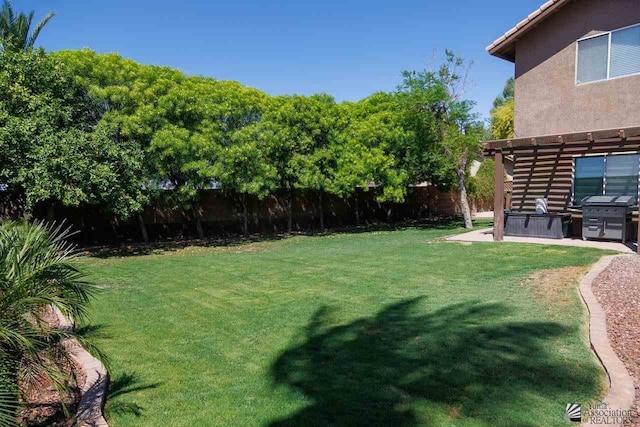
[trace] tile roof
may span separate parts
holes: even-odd
[[[487,46],[486,50],[493,55],[514,62],[515,60],[513,45],[517,37],[523,34],[548,17],[552,13],[556,11],[571,0],[549,0],[508,31],[503,35],[494,41],[491,45]]]

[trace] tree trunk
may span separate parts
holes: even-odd
[[[137,218],[143,242],[148,242],[149,240],[147,229],[143,218],[141,213],[137,213]]]
[[[455,170],[458,178],[459,191],[460,197],[460,202],[465,224],[465,228],[469,229],[473,227],[472,218],[470,207],[468,200],[466,184],[466,175],[465,170]]]
[[[387,223],[391,223],[392,221],[392,204],[389,204],[388,208],[387,209]]]
[[[201,217],[199,208],[199,204],[193,204],[192,207],[194,215],[195,222],[197,234],[200,240],[204,240],[204,232],[203,230]]]
[[[55,222],[56,217],[55,216],[55,206],[53,201],[49,201],[47,205],[47,222],[51,223]]]
[[[114,214],[113,220],[111,221],[111,225],[112,231],[114,236],[117,236],[118,234],[119,223],[117,218]]]
[[[85,242],[90,242],[92,239],[92,232],[91,228],[88,223],[86,214],[85,212],[87,211],[82,210],[80,216],[80,224],[79,226],[81,230],[82,236]]]
[[[319,213],[320,225],[321,231],[325,229],[324,221],[323,202],[323,190],[319,190]]]
[[[356,187],[355,192],[355,212],[356,226],[360,226],[359,204],[358,190]]]
[[[242,193],[243,214],[243,233],[245,236],[249,234],[248,225],[248,214],[246,198],[246,193]]]
[[[292,232],[292,190],[290,189],[288,190],[287,201],[288,220],[287,225],[287,232],[290,233]]]

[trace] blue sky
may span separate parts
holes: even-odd
[[[539,6],[544,0],[403,0],[324,0],[320,1],[288,0],[171,1],[163,0],[13,0],[18,10],[35,10],[37,20],[52,9],[58,14],[43,31],[38,42],[48,50],[72,49],[86,47],[99,52],[116,52],[145,64],[169,65],[192,75],[204,75],[226,80],[235,80],[273,94],[307,94],[327,92],[339,100],[358,100],[378,90],[392,91],[401,80],[400,71],[407,69],[425,69],[436,50],[442,55],[446,48],[473,62],[468,97],[478,102],[477,111],[487,118],[493,99],[500,93],[506,79],[513,74],[513,64],[492,57],[485,52],[485,47]]]

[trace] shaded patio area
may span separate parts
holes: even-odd
[[[635,253],[638,245],[634,242],[627,242],[625,245],[619,242],[599,241],[585,241],[579,238],[550,239],[508,236],[504,236],[503,241],[509,243],[524,243],[548,245],[583,247],[614,251],[622,253]],[[460,242],[483,243],[494,242],[493,228],[487,228],[449,237],[447,240]]]
[[[505,169],[504,162],[505,156],[514,156],[513,189],[511,196],[511,211],[517,213],[537,212],[539,202],[543,202],[542,212],[557,215],[571,213],[572,224],[581,227],[584,212],[582,203],[589,197],[596,196],[611,197],[628,196],[638,200],[638,153],[640,149],[640,127],[623,128],[517,138],[484,142],[484,155],[495,159],[494,182],[494,232],[489,234],[472,234],[469,238],[475,241],[484,241],[489,236],[495,241],[523,242],[520,238],[507,238],[505,231],[505,190],[504,183]],[[624,252],[638,248],[637,243],[584,242],[577,239],[566,239],[553,243],[533,238],[525,238],[524,242],[603,248]],[[589,218],[589,231],[602,236],[617,227],[615,220],[603,220],[603,215]],[[625,221],[630,221],[640,233],[640,223],[638,219],[638,207],[632,202],[625,207],[632,218],[618,221],[617,228],[626,227]],[[608,174],[612,183],[623,183],[616,188],[616,184],[605,185]],[[607,209],[614,204],[610,203],[601,205]],[[609,219],[612,215],[602,214]],[[623,232],[622,241],[626,237]]]

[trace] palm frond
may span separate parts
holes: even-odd
[[[46,24],[56,15],[53,11],[48,14],[30,31],[33,23],[34,13],[33,11],[26,14],[22,12],[16,13],[10,0],[5,0],[0,11],[0,46],[3,51],[26,51],[34,47],[36,41],[40,33]]]
[[[14,419],[18,393],[17,383],[38,385],[44,378],[53,385],[61,396],[68,388],[68,379],[64,373],[70,371],[68,357],[62,344],[65,339],[77,337],[73,331],[55,329],[48,321],[46,314],[53,306],[66,316],[75,320],[86,317],[88,303],[96,288],[86,281],[83,273],[74,262],[78,250],[68,239],[73,233],[71,229],[63,224],[53,224],[17,222],[0,222],[0,374],[0,427],[4,427],[5,419]]]
[[[5,28],[10,28],[15,20],[15,12],[13,8],[12,2],[9,0],[5,0],[2,7],[1,16],[2,21]]]
[[[18,389],[15,374],[17,370],[17,364],[6,354],[0,350],[0,427],[7,427],[15,425],[15,415],[18,409]]]
[[[34,47],[35,42],[44,26],[57,14],[55,12],[51,12],[45,16],[35,27],[32,32],[26,45],[27,49]]]
[[[1,372],[0,374],[0,427],[11,427],[15,425],[15,415],[17,411],[19,406],[17,401],[16,394],[3,387],[3,381]]]

